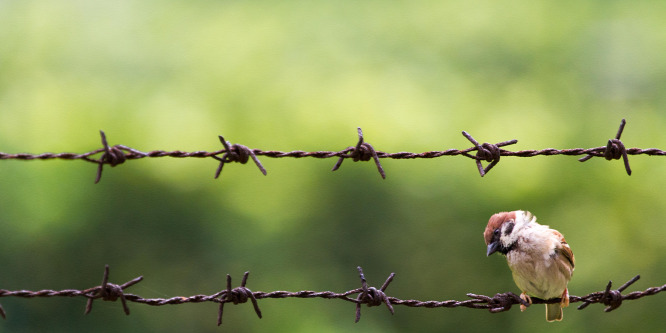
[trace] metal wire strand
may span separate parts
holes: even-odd
[[[232,289],[230,275],[227,275],[226,289],[210,295],[199,294],[187,297],[157,298],[147,299],[138,295],[126,293],[125,289],[141,281],[141,276],[120,285],[109,283],[109,269],[107,264],[101,285],[83,290],[70,289],[62,290],[43,290],[35,291],[23,290],[13,291],[0,289],[0,297],[42,298],[47,297],[82,297],[87,299],[86,314],[91,310],[93,298],[108,301],[115,301],[120,297],[125,313],[129,315],[126,301],[154,306],[175,305],[190,303],[218,303],[217,323],[221,326],[224,304],[241,304],[250,300],[258,317],[262,319],[262,313],[259,309],[258,301],[262,299],[310,298],[337,299],[356,304],[355,321],[359,322],[361,305],[365,304],[370,307],[385,304],[390,312],[394,314],[394,306],[400,305],[417,308],[448,308],[463,307],[473,309],[485,309],[494,314],[510,310],[513,305],[529,305],[517,295],[511,292],[501,293],[490,296],[468,293],[468,300],[425,301],[393,297],[386,294],[387,287],[394,279],[396,273],[391,273],[380,288],[369,286],[361,267],[357,267],[362,287],[339,293],[330,291],[313,291],[305,290],[293,292],[287,291],[253,292],[246,287],[249,272],[245,272],[240,286]],[[655,295],[666,290],[666,284],[659,287],[653,287],[625,294],[621,293],[641,277],[637,275],[617,289],[613,290],[611,281],[607,284],[605,290],[590,293],[584,296],[569,296],[570,303],[583,302],[577,309],[582,310],[591,304],[600,303],[606,305],[605,312],[610,312],[620,307],[624,301],[635,300]],[[532,297],[532,304],[541,304],[560,303],[560,298],[545,300]],[[4,309],[0,305],[0,316],[7,317]]]
[[[329,158],[338,158],[333,170],[338,170],[345,159],[356,161],[373,161],[383,179],[387,176],[379,159],[427,159],[461,155],[474,160],[479,173],[483,177],[499,163],[501,157],[526,157],[562,155],[571,156],[587,155],[579,159],[582,163],[594,157],[603,157],[608,160],[618,159],[622,158],[628,176],[633,172],[629,165],[628,155],[666,156],[666,151],[655,148],[626,148],[620,137],[627,122],[623,118],[620,127],[614,139],[609,139],[604,147],[560,149],[550,148],[531,150],[512,151],[501,148],[506,146],[515,144],[519,141],[514,139],[494,144],[477,142],[469,133],[462,131],[463,136],[472,143],[473,147],[462,149],[450,149],[442,151],[428,151],[420,153],[406,152],[391,153],[377,150],[364,140],[362,129],[357,129],[359,139],[356,146],[351,146],[339,151],[314,151],[308,152],[300,150],[288,151],[281,151],[254,149],[238,144],[230,144],[221,136],[217,137],[225,147],[218,151],[196,151],[192,152],[156,150],[144,152],[122,145],[109,146],[104,132],[100,131],[103,147],[81,154],[70,153],[14,154],[0,152],[0,160],[83,160],[98,165],[95,183],[101,180],[103,165],[117,166],[127,161],[145,158],[171,157],[176,158],[212,158],[218,161],[215,177],[219,177],[225,163],[236,162],[244,164],[251,158],[262,173],[266,175],[267,171],[258,159],[259,156],[274,158],[300,158],[309,157],[322,159]],[[482,160],[489,163],[485,168],[481,165]],[[98,159],[92,157],[101,153]]]

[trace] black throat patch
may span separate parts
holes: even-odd
[[[496,251],[504,255],[505,255],[514,248],[515,242],[511,244],[507,247],[502,245],[500,238],[501,236],[499,232],[498,232],[493,235],[492,242],[498,242],[496,243],[500,245]],[[514,225],[515,224],[511,223],[506,227],[504,234],[506,235],[510,234],[513,229]]]
[[[505,255],[509,252],[513,250],[514,248],[515,243],[510,244],[508,247],[502,246],[500,242],[500,247],[497,251],[504,255]]]

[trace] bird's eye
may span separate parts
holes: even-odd
[[[499,235],[500,233],[500,229],[499,228],[494,230],[494,235]]]

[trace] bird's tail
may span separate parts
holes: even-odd
[[[560,303],[556,303],[552,304],[546,304],[546,318],[548,322],[557,321],[561,321],[563,318],[563,313],[562,308]]]

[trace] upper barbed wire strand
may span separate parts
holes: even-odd
[[[467,132],[463,131],[463,135],[475,146],[464,149],[450,149],[439,151],[427,151],[419,153],[409,152],[398,152],[392,153],[378,150],[364,141],[362,131],[358,127],[359,142],[355,147],[351,146],[339,151],[304,151],[300,150],[286,151],[266,150],[251,148],[238,144],[231,145],[222,140],[228,148],[215,151],[197,151],[189,152],[177,150],[172,151],[154,150],[145,152],[123,145],[108,146],[104,132],[100,131],[103,147],[81,154],[65,152],[61,153],[48,153],[34,154],[26,153],[12,154],[0,152],[0,160],[49,160],[53,159],[74,160],[84,160],[98,165],[97,182],[101,177],[103,165],[115,166],[128,160],[165,157],[182,158],[214,158],[219,160],[218,169],[226,162],[243,162],[247,159],[237,159],[221,158],[216,155],[230,156],[230,151],[236,149],[232,153],[247,153],[265,176],[266,170],[256,157],[261,156],[273,158],[303,158],[307,157],[323,159],[328,158],[338,158],[335,169],[341,165],[342,160],[350,158],[357,161],[374,160],[380,174],[385,179],[385,174],[379,160],[383,158],[396,159],[428,159],[446,156],[455,156],[462,155],[475,161],[482,177],[493,167],[499,163],[500,157],[521,157],[552,156],[559,155],[574,156],[587,155],[579,160],[583,162],[595,157],[603,157],[608,160],[623,158],[627,174],[632,175],[627,156],[632,155],[666,156],[666,151],[656,148],[626,148],[620,138],[626,122],[623,118],[615,139],[608,140],[607,145],[590,148],[577,148],[561,149],[551,148],[513,151],[500,148],[504,146],[517,143],[515,139],[494,144],[486,143],[481,144],[472,138]],[[483,169],[480,161],[492,162]],[[98,154],[103,154],[98,159],[92,157]],[[477,155],[471,155],[475,150]]]

